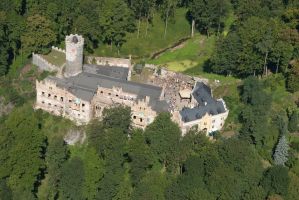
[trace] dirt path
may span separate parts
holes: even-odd
[[[163,49],[156,52],[151,55],[150,59],[155,59],[162,55],[164,53],[169,50],[175,50],[179,48],[182,48],[186,42],[187,41],[191,38],[189,37],[184,38],[180,39],[180,40],[169,47]]]

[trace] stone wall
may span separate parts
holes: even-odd
[[[40,55],[38,54],[32,53],[32,64],[37,65],[40,70],[44,70],[53,72],[54,71],[58,71],[59,69],[59,67],[50,63],[46,60]]]
[[[88,123],[92,118],[92,108],[89,102],[81,99],[78,101],[77,97],[65,89],[58,87],[54,81],[47,79],[40,81],[36,81],[36,100],[35,109],[42,109],[51,113],[58,116],[62,116],[74,121],[79,125]]]
[[[122,67],[131,68],[131,60],[129,59],[117,58],[105,57],[101,57],[87,56],[86,59],[88,64],[106,65],[113,66]]]
[[[52,50],[55,50],[62,53],[66,53],[67,52],[63,49],[53,46],[52,45]]]

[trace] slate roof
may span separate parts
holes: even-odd
[[[103,65],[96,65],[86,64],[84,65],[83,66],[83,71],[89,73],[94,74],[103,75],[111,77],[118,79],[127,80],[128,75],[129,71],[129,68],[113,66]]]
[[[184,122],[190,122],[201,118],[207,113],[211,115],[215,115],[220,114],[226,112],[225,106],[224,105],[222,101],[218,101],[213,98],[211,90],[208,86],[201,82],[197,82],[195,86],[192,94],[195,99],[199,105],[197,107],[191,108],[183,108],[180,112],[181,117]]]
[[[56,82],[58,87],[64,88],[79,98],[86,101],[90,101],[93,97],[97,90],[98,86],[106,88],[121,87],[124,92],[132,93],[137,95],[137,99],[143,99],[147,96],[149,96],[150,100],[149,104],[155,111],[159,112],[164,111],[168,111],[169,105],[164,101],[159,100],[162,90],[162,88],[150,85],[133,82],[115,78],[103,75],[90,73],[86,72],[81,73],[72,77],[62,79],[55,77],[47,77]]]

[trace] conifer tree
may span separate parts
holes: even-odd
[[[286,138],[285,135],[282,135],[280,138],[275,150],[273,157],[275,165],[282,165],[284,166],[288,159],[288,154],[289,146]]]

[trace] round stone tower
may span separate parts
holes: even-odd
[[[82,36],[75,34],[76,35],[70,34],[72,35],[66,36],[66,42],[65,40],[66,46],[66,64],[64,76],[67,77],[74,76],[82,72],[83,62],[83,55],[84,39]]]

